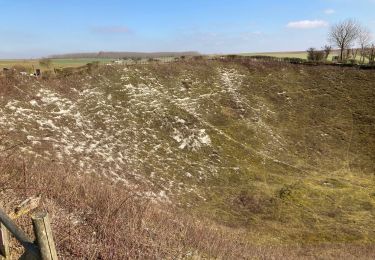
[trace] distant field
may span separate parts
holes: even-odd
[[[91,62],[98,61],[101,63],[106,63],[111,61],[114,59],[102,58],[84,58],[80,59],[52,59],[52,68],[71,67],[75,67],[82,66],[86,64]],[[28,69],[36,68],[40,68],[39,61],[38,59],[26,59],[24,60],[20,59],[18,60],[0,60],[0,68],[16,66],[17,65],[24,66]]]
[[[271,56],[281,58],[296,58],[307,59],[307,52],[305,51],[299,51],[295,52],[273,52],[255,53],[244,53],[240,55],[249,56],[258,55]],[[329,55],[328,60],[331,61],[333,56],[334,56],[338,55],[335,53],[333,53]]]
[[[88,63],[97,61],[101,63],[107,63],[113,60],[114,59],[104,58],[97,59],[93,58],[84,58],[82,59],[53,59],[53,65],[58,66],[64,67],[69,66],[67,67],[76,66],[80,66],[84,65]]]
[[[77,67],[85,65],[88,63],[97,61],[103,64],[111,62],[116,59],[108,58],[52,58],[52,64],[50,68],[45,68],[41,67],[39,63],[39,59],[13,59],[15,60],[8,59],[0,60],[0,70],[3,68],[8,68],[14,66],[24,66],[29,73],[37,68],[44,70],[49,70],[55,68]],[[251,53],[241,53],[237,55],[246,56],[254,56],[256,55],[269,56],[281,58],[296,58],[307,59],[307,51],[296,51],[294,52],[273,52]],[[157,59],[167,62],[175,57],[164,57]],[[331,61],[333,56],[339,55],[336,50],[328,57],[328,61]],[[360,55],[358,55],[356,60],[360,60]],[[144,58],[143,61],[148,60]],[[212,55],[212,57],[216,55]]]
[[[246,56],[250,56],[259,55],[276,57],[281,58],[296,58],[307,59],[307,52],[305,51],[298,51],[294,52],[274,52],[254,53],[241,53],[240,55]],[[328,61],[332,61],[333,56],[335,56],[339,55],[338,51],[333,51],[328,57]],[[360,55],[358,54],[356,58],[356,60],[360,60]],[[366,58],[366,62],[368,61]]]
[[[3,60],[0,59],[0,71],[3,68],[9,68],[15,66],[24,66],[26,70],[30,72],[38,68],[45,70],[50,70],[54,68],[59,68],[76,67],[83,66],[89,63],[94,62],[99,62],[103,64],[109,63],[117,59],[107,58],[55,58],[50,60],[52,60],[52,64],[49,68],[41,67],[39,63],[40,59],[19,59],[9,60],[11,59]],[[164,62],[168,62],[174,59],[174,57],[163,57],[157,59]],[[143,62],[148,59],[144,58],[139,61]]]
[[[279,58],[283,58],[287,57],[292,58],[299,58],[306,59],[307,57],[307,52],[301,51],[299,52],[273,52],[255,53],[243,53],[240,55],[249,56],[260,55],[277,57]]]

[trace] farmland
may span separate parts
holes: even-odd
[[[307,51],[297,51],[293,52],[273,52],[253,53],[241,53],[238,55],[247,56],[267,56],[281,58],[292,58],[307,59],[308,55]],[[335,50],[328,56],[327,61],[332,61],[332,58],[339,55],[339,51],[337,50]],[[356,58],[357,61],[360,61],[360,55],[357,55]],[[366,57],[365,61],[368,62],[368,60]]]
[[[242,53],[239,55],[248,56],[260,55],[263,56],[268,56],[280,58],[294,58],[307,59],[307,52],[305,51],[297,51],[293,52],[273,52],[255,53]],[[330,61],[332,60],[332,57],[338,55],[337,51],[333,51],[328,57],[327,60]]]
[[[294,52],[273,52],[255,53],[242,53],[239,55],[248,56],[260,55],[276,57],[281,58],[296,58],[307,59],[307,52],[303,51],[298,51]]]
[[[40,59],[31,59],[9,60],[0,60],[0,68],[10,68],[16,66],[21,66],[25,70],[29,72],[33,72],[36,68],[40,68],[43,70],[52,70],[55,68],[71,68],[84,66],[89,63],[98,62],[101,64],[107,64],[112,62],[117,59],[111,58],[51,58],[51,64],[49,68],[44,67],[40,65]],[[242,53],[238,55],[243,56],[267,56],[281,58],[294,58],[307,59],[307,52],[268,52],[266,53]],[[159,57],[158,60],[163,61],[171,61],[174,57]],[[332,60],[332,57],[338,54],[334,53],[328,57],[328,61]],[[218,57],[218,55],[210,55],[205,57],[211,58]],[[146,62],[148,60],[144,58],[140,61]]]
[[[99,52],[97,53],[78,53],[55,55],[45,58],[51,60],[50,68],[46,68],[40,65],[40,59],[0,59],[0,68],[8,68],[16,66],[21,66],[31,71],[37,69],[35,68],[40,68],[44,70],[47,70],[55,68],[61,68],[78,67],[83,66],[89,63],[98,62],[101,64],[106,64],[119,59],[136,59],[140,61],[145,61],[149,59],[149,58],[162,60],[170,60],[174,58],[174,57],[187,56],[187,57],[201,55],[196,52],[159,52],[155,53],[129,52]]]
[[[100,58],[102,59],[92,58],[82,58],[78,59],[51,59],[52,62],[51,66],[53,67],[60,68],[73,67],[77,67],[85,65],[88,63],[97,61],[101,63],[106,63],[111,61],[114,59]],[[21,59],[17,60],[0,60],[0,66],[1,68],[5,67],[22,66],[28,68],[26,69],[40,68],[39,59]]]
[[[213,256],[227,258],[237,258],[224,245],[239,249],[242,256],[261,257],[263,248],[272,248],[269,257],[281,257],[290,250],[284,251],[283,246],[292,245],[290,256],[297,259],[306,257],[305,252],[329,257],[329,250],[340,250],[344,257],[354,257],[362,254],[372,256],[374,248],[357,248],[355,243],[374,243],[375,186],[373,181],[375,140],[374,73],[355,69],[323,66],[313,67],[280,63],[250,62],[226,62],[202,60],[164,64],[99,66],[95,71],[77,73],[43,80],[16,75],[12,78],[1,77],[0,133],[2,137],[0,144],[3,156],[3,177],[12,173],[5,169],[13,168],[13,172],[22,171],[22,165],[15,163],[19,157],[26,161],[29,182],[36,178],[42,180],[40,185],[54,186],[61,182],[59,174],[67,186],[83,195],[81,203],[62,190],[64,200],[59,200],[54,192],[37,185],[37,191],[28,190],[28,196],[42,191],[46,207],[53,213],[56,230],[62,229],[56,224],[60,221],[66,225],[77,218],[108,240],[98,240],[90,246],[111,242],[111,238],[106,231],[94,228],[92,216],[78,207],[90,208],[91,203],[99,203],[98,195],[90,187],[96,180],[116,191],[106,199],[113,199],[124,191],[136,193],[140,200],[149,201],[163,212],[173,208],[172,216],[185,215],[193,219],[184,221],[185,234],[172,234],[168,245],[155,244],[154,236],[169,241],[167,230],[161,228],[155,216],[168,219],[168,225],[177,225],[173,218],[146,211],[138,225],[132,217],[123,225],[147,245],[151,256],[168,256],[173,258],[193,252],[199,256]],[[58,210],[73,212],[70,219],[59,219]],[[205,222],[209,230],[202,231],[198,219]],[[59,249],[69,256],[69,252],[63,244],[59,244]],[[79,183],[91,183],[77,188],[75,178],[80,179]],[[335,244],[340,249],[326,248],[326,243]],[[197,242],[193,243],[187,234],[195,234]],[[83,235],[86,231],[83,224],[77,227]],[[148,232],[155,229],[160,233],[151,236]],[[112,231],[122,238],[122,230]],[[229,241],[216,240],[222,236]],[[301,245],[309,250],[298,250]],[[130,251],[132,245],[124,242]]]

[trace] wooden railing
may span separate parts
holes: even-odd
[[[25,250],[25,252],[20,259],[45,260],[57,260],[57,254],[56,250],[50,225],[48,213],[43,212],[35,214],[31,217],[33,225],[36,241],[31,240],[28,235],[14,223],[13,219],[9,216],[0,208],[0,260],[11,260],[11,254],[9,244],[10,234],[22,245]]]

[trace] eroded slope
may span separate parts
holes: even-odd
[[[67,167],[74,167],[78,173],[103,175],[132,187],[136,186],[147,187],[144,196],[169,203],[176,203],[228,225],[250,228],[250,234],[267,239],[339,240],[374,240],[374,218],[375,188],[373,184],[375,139],[374,73],[349,69],[256,63],[244,65],[233,63],[197,62],[126,67],[120,66],[104,66],[94,73],[47,80],[37,80],[33,78],[17,78],[2,84],[0,104],[0,117],[1,149],[3,154],[13,153],[42,160],[58,162]]]

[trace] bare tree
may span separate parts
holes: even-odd
[[[334,25],[330,28],[329,37],[329,41],[340,49],[340,60],[342,61],[344,57],[344,51],[349,48],[354,44],[358,37],[360,30],[360,26],[356,21],[349,19],[342,22],[338,23]]]
[[[325,59],[327,60],[332,50],[332,46],[330,45],[325,45],[323,48],[325,55]]]
[[[367,56],[369,60],[370,65],[371,64],[374,64],[375,62],[375,43],[373,43],[368,49],[367,47],[368,53],[367,51]]]
[[[350,59],[351,57],[351,49],[349,48],[347,49],[346,50],[346,55],[344,50],[344,54],[343,59],[346,60]]]
[[[352,48],[351,51],[351,56],[353,60],[357,60],[356,59],[358,52],[358,48]]]
[[[363,27],[360,30],[358,37],[358,44],[360,48],[360,52],[361,58],[360,60],[362,64],[363,63],[365,62],[366,50],[370,45],[371,39],[371,34],[369,30],[367,28]]]

